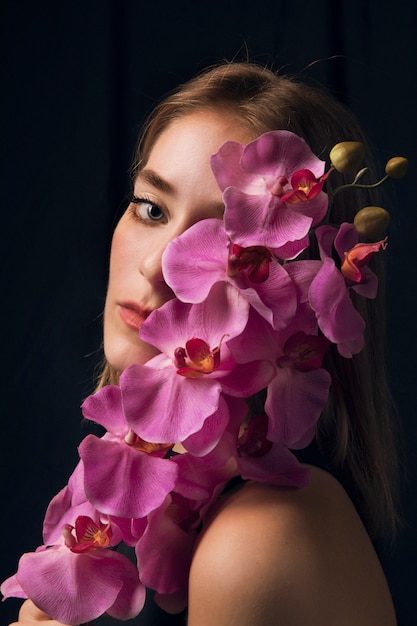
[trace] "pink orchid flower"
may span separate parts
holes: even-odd
[[[43,526],[43,540],[46,545],[57,544],[62,537],[62,529],[64,525],[69,524],[75,519],[81,516],[87,516],[94,519],[101,520],[101,515],[88,500],[84,490],[84,468],[81,460],[77,465],[69,479],[68,484],[57,494],[53,497],[48,506],[45,516]],[[118,544],[117,540],[114,545]]]
[[[300,311],[285,331],[275,331],[258,316],[255,311],[251,313],[244,337],[244,342],[240,336],[230,342],[230,348],[237,361],[245,360],[247,351],[253,358],[264,359],[275,364],[275,375],[268,384],[265,405],[265,411],[269,418],[267,437],[269,441],[295,449],[304,447],[309,444],[314,435],[316,423],[327,402],[330,383],[330,374],[321,367],[324,354],[328,348],[330,343],[326,338],[317,336],[317,323],[314,313],[308,306],[300,305]]]
[[[36,552],[24,554],[20,559],[17,573],[3,583],[1,590],[5,597],[13,596],[29,598],[43,611],[59,622],[76,625],[94,620],[106,612],[117,619],[125,620],[135,617],[143,608],[145,597],[145,588],[139,579],[138,569],[126,556],[107,549],[111,542],[111,527],[94,521],[86,517],[77,519],[74,526],[66,525],[63,530],[65,537],[65,545],[41,546]]]
[[[120,382],[125,415],[132,429],[142,438],[154,442],[181,442],[200,431],[209,417],[215,416],[210,422],[212,429],[211,436],[215,445],[226,427],[229,417],[220,403],[220,398],[223,393],[240,396],[251,395],[266,385],[272,373],[272,366],[268,363],[255,362],[241,367],[231,356],[227,344],[230,339],[242,333],[248,320],[249,305],[237,290],[224,282],[214,285],[205,301],[200,304],[186,304],[174,299],[152,313],[142,325],[140,333],[143,339],[160,349],[161,353],[143,365],[139,364],[132,365],[123,372]]]
[[[197,303],[202,302],[208,295],[213,285],[219,282],[225,282],[237,289],[247,302],[252,306],[277,329],[285,327],[294,315],[296,308],[296,299],[295,288],[284,267],[279,264],[268,249],[259,247],[245,248],[231,243],[224,229],[224,221],[216,219],[208,219],[199,222],[188,229],[181,235],[170,242],[163,255],[163,271],[165,279],[180,300],[184,302]]]
[[[365,323],[353,304],[349,293],[351,289],[363,296],[369,298],[375,298],[377,291],[377,277],[366,265],[372,255],[380,249],[385,249],[386,240],[373,244],[365,244],[365,248],[357,246],[358,235],[353,225],[344,222],[338,230],[330,226],[322,226],[317,229],[316,234],[323,263],[321,268],[312,282],[309,291],[309,301],[316,314],[319,326],[325,336],[337,345],[339,353],[347,358],[358,352],[363,348]],[[332,255],[333,251],[333,245],[340,259],[342,269],[338,269]],[[352,262],[356,263],[356,270],[352,272]],[[360,280],[352,280],[353,275]]]
[[[108,385],[87,399],[82,406],[83,413],[86,418],[104,426],[109,431],[101,438],[90,434],[80,443],[79,452],[84,468],[84,488],[89,501],[103,513],[122,518],[141,518],[162,504],[167,494],[174,488],[177,478],[177,467],[168,460],[161,458],[172,445],[150,445],[135,434],[127,422],[123,412],[121,392],[118,386]]]
[[[232,241],[241,246],[264,246],[274,251],[277,256],[284,259],[293,258],[309,245],[308,234],[311,227],[320,223],[327,211],[328,200],[319,178],[323,176],[324,162],[316,157],[302,138],[288,131],[269,131],[246,145],[230,141],[225,143],[211,159],[212,170],[221,189],[226,207],[224,219],[226,231]],[[303,184],[308,191],[301,194]],[[290,180],[295,184],[295,189],[291,187]]]

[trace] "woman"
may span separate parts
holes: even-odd
[[[297,453],[302,464],[310,469],[310,481],[300,478],[301,489],[288,488],[288,483],[243,481],[210,499],[193,545],[188,588],[188,625],[216,624],[242,624],[395,625],[395,615],[387,584],[371,541],[376,537],[392,538],[396,522],[396,460],[388,391],[384,371],[380,294],[377,299],[357,298],[354,303],[367,323],[367,335],[363,350],[352,349],[353,358],[345,358],[333,343],[323,359],[331,377],[330,397],[316,426],[313,444]],[[110,263],[110,276],[104,316],[104,345],[106,364],[99,387],[117,386],[121,375],[157,357],[161,349],[152,343],[145,319],[179,294],[162,259],[169,243],[204,220],[216,225],[224,210],[222,145],[249,144],[268,131],[287,130],[304,139],[315,156],[324,160],[334,145],[344,141],[366,142],[352,115],[328,94],[251,64],[231,63],[214,68],[185,84],[158,105],[144,128],[133,166],[133,198],[114,233]],[[331,211],[331,224],[350,222],[361,207],[377,203],[369,189],[335,193]],[[39,623],[57,624],[28,601],[24,602],[18,623],[24,625]],[[328,193],[353,179],[334,171],[322,178],[319,196],[325,180]],[[262,412],[265,395],[257,388],[250,401],[252,416]],[[201,376],[202,368],[192,368],[182,352],[175,355],[189,375]],[[319,257],[318,250],[300,248],[298,258]],[[160,601],[172,614],[184,607],[180,604]],[[155,617],[144,618],[142,612],[136,623],[158,623]],[[82,460],[87,467],[87,454],[80,445]],[[229,340],[229,336],[219,342],[218,353]],[[86,417],[96,413],[88,404]],[[297,255],[281,254],[284,261]],[[178,444],[173,451],[184,452]],[[130,387],[125,381],[126,398]],[[372,261],[380,264],[379,254]]]

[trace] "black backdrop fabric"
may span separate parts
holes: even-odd
[[[384,161],[397,154],[410,157],[410,173],[390,191],[396,206],[389,235],[388,264],[388,328],[389,372],[404,431],[404,450],[408,479],[403,481],[403,525],[393,551],[384,561],[401,625],[415,624],[416,541],[417,431],[414,407],[416,336],[413,324],[417,309],[414,253],[417,228],[415,201],[416,158],[416,43],[417,5],[412,1],[358,0],[318,0],[314,2],[275,0],[213,2],[144,2],[140,0],[77,0],[45,1],[3,0],[1,7],[2,84],[1,113],[3,156],[1,191],[1,263],[2,361],[1,542],[0,574],[1,580],[15,572],[19,555],[41,544],[41,524],[48,501],[64,485],[78,458],[76,447],[87,431],[81,421],[80,402],[93,390],[93,376],[101,357],[101,313],[105,296],[108,255],[112,229],[129,193],[129,165],[139,125],[160,96],[201,69],[222,59],[245,58],[306,75],[325,84],[355,111]],[[0,607],[2,625],[14,619],[20,601],[9,600]]]

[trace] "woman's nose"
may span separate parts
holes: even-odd
[[[140,263],[139,270],[141,274],[145,277],[148,282],[153,284],[156,283],[164,282],[164,279],[162,271],[162,256],[166,246],[160,248],[154,249],[145,254],[143,258]]]

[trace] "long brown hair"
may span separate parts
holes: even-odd
[[[332,385],[329,403],[319,421],[316,437],[317,444],[327,462],[340,471],[372,536],[393,534],[397,519],[396,508],[398,467],[392,415],[392,406],[385,369],[383,282],[383,270],[380,259],[375,258],[374,270],[379,274],[380,286],[378,297],[374,300],[362,299],[356,303],[367,324],[365,349],[351,359],[341,358],[335,349],[328,356],[326,364],[332,375]],[[203,109],[232,112],[238,124],[251,131],[256,136],[273,129],[287,129],[304,138],[318,158],[325,159],[334,144],[348,139],[368,143],[353,114],[325,90],[291,77],[279,75],[255,64],[232,62],[211,68],[181,86],[157,105],[145,124],[139,141],[132,168],[133,175],[144,166],[158,137],[175,120],[195,111]],[[332,222],[352,221],[355,213],[363,206],[379,203],[375,199],[375,192],[365,191],[358,193],[337,194],[332,211]],[[118,381],[118,374],[107,364],[103,373],[100,384]],[[336,173],[331,178],[334,187],[345,182],[342,175]],[[368,164],[372,177],[373,159],[368,145]]]

